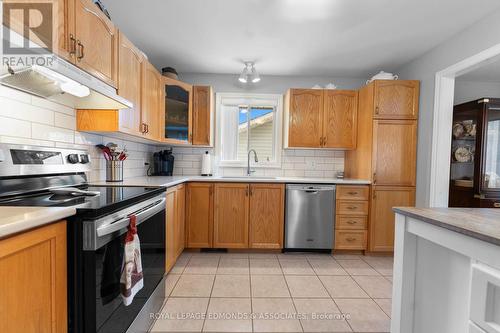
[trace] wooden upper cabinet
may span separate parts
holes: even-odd
[[[157,140],[161,139],[160,131],[161,133],[160,122],[162,110],[163,90],[163,83],[161,75],[152,64],[147,61],[143,61],[143,68],[142,91],[141,97],[142,99],[141,110],[141,117],[142,131],[144,136],[150,139]]]
[[[126,133],[137,135],[141,135],[141,93],[142,71],[142,64],[144,60],[144,56],[141,51],[134,46],[121,31],[118,39],[119,43],[118,54],[118,94],[133,103],[133,108],[120,110],[119,116],[120,126],[120,130]]]
[[[374,119],[418,119],[419,95],[419,81],[405,80],[376,80],[374,83]]]
[[[357,125],[357,114],[358,92],[349,90],[324,90],[323,129],[323,148],[353,149],[356,147]]]
[[[193,86],[187,83],[167,77],[162,77],[164,88],[164,109],[162,113],[161,125],[164,129],[163,134],[163,140],[165,143],[178,144],[190,144],[193,140],[193,119],[192,115],[193,109]]]
[[[323,106],[323,90],[315,89],[290,89],[287,94],[286,101],[288,112],[288,147],[295,147],[316,148],[320,146],[320,141],[322,136]]]
[[[215,183],[215,190],[214,225],[214,237],[213,248],[248,248],[249,214],[249,184],[227,183]]]
[[[375,120],[373,126],[373,158],[372,162],[373,168],[373,184],[380,185],[390,185],[415,186],[416,170],[416,154],[417,132],[417,125],[416,121],[406,120]]]
[[[5,239],[0,240],[0,333],[37,333],[41,332],[60,333],[67,332],[67,267],[66,222],[62,221],[18,234]]]
[[[283,247],[284,227],[284,184],[250,184],[249,241],[249,248],[281,249]]]
[[[213,231],[213,192],[214,184],[208,183],[188,183],[187,187],[186,200],[186,247],[191,248],[208,248],[212,247]]]
[[[76,65],[105,82],[114,87],[117,87],[118,63],[118,35],[116,27],[92,1],[88,0],[75,0],[75,14],[74,18],[75,22],[76,54]]]
[[[213,102],[212,99],[213,94],[211,86],[193,86],[193,135],[192,144],[197,145],[208,146],[212,145],[211,137],[212,107]]]
[[[394,247],[394,242],[395,214],[392,207],[410,207],[415,205],[415,187],[398,187],[374,186],[372,189],[373,194],[372,199],[370,219],[369,246],[370,251],[393,251]]]

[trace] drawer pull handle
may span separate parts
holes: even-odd
[[[350,210],[354,210],[358,208],[355,206],[348,206],[347,208]]]
[[[496,208],[500,208],[500,202],[496,202],[492,205]]]
[[[355,191],[351,191],[347,193],[350,195],[356,195],[359,193]]]
[[[353,225],[357,223],[356,221],[350,220],[346,222],[349,223],[347,224]]]
[[[346,240],[349,242],[355,241],[357,239],[353,237],[348,237]]]

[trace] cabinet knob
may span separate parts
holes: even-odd
[[[350,220],[346,222],[349,223],[347,224],[353,225],[357,223],[356,221]]]
[[[347,208],[350,210],[354,210],[358,208],[355,206],[348,206]]]
[[[376,177],[377,175],[375,171],[373,174],[373,184],[376,184],[377,180]]]
[[[355,241],[357,239],[353,237],[348,237],[346,240],[349,242]]]
[[[350,195],[356,195],[359,193],[355,191],[351,191],[347,193]]]
[[[375,108],[375,114],[378,115],[379,113],[379,108],[377,105]]]

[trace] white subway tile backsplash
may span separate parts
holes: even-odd
[[[0,105],[2,106],[0,109],[0,115],[6,117],[35,122],[46,124],[53,125],[54,121],[54,112],[50,110],[32,106],[32,105],[21,102],[20,101],[2,97],[0,97]]]
[[[53,147],[55,146],[55,142],[42,140],[36,140],[27,138],[17,137],[4,136],[0,136],[0,143],[13,144],[29,145],[36,146]]]
[[[70,116],[66,114],[55,112],[54,115],[54,126],[72,130],[76,130],[76,123],[75,118],[74,116]]]
[[[31,138],[31,123],[28,121],[21,120],[0,116],[0,135],[4,135],[8,136],[26,138]]]
[[[28,104],[30,104],[32,99],[32,95],[29,94],[22,91],[9,88],[5,86],[0,86],[0,96],[19,101]]]
[[[337,172],[344,170],[344,152],[340,152],[329,150],[313,150],[287,149],[282,151],[282,163],[280,168],[255,168],[255,175],[275,177],[283,176],[298,177],[302,177],[306,176],[313,177],[323,177],[332,178],[336,176]],[[197,174],[201,174],[201,156],[208,149],[202,148],[174,147],[173,152],[175,159],[175,163],[174,174],[178,175],[182,174],[186,175]],[[217,170],[214,170],[215,174],[227,176],[243,176],[246,172],[246,167],[221,167]],[[210,153],[214,154],[213,149],[209,149]]]
[[[64,142],[70,143],[74,143],[74,131],[56,127],[45,125],[34,123],[32,123],[32,138],[37,139]]]
[[[32,105],[41,108],[43,108],[62,113],[64,113],[71,116],[75,116],[75,110],[67,106],[53,102],[49,100],[36,96],[32,96]]]

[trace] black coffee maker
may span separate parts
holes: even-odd
[[[172,148],[168,149],[170,150],[165,150],[157,152],[153,154],[153,169],[152,176],[172,176],[173,172],[174,164],[174,157],[172,154]]]

